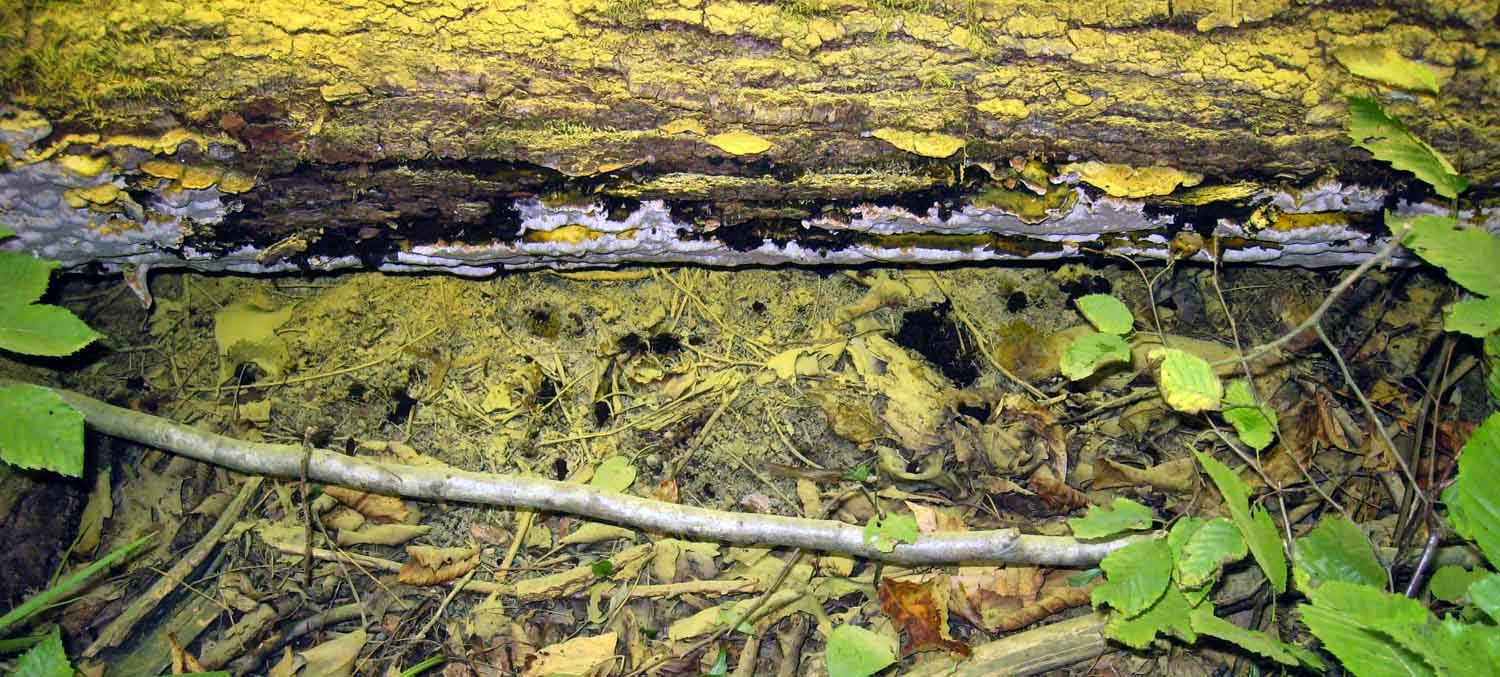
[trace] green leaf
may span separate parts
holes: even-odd
[[[1445,331],[1460,333],[1478,338],[1482,338],[1500,330],[1500,295],[1487,298],[1470,298],[1461,300],[1445,309]]]
[[[707,673],[704,673],[704,677],[724,677],[729,674],[728,661],[729,654],[726,648],[720,647],[716,660]]]
[[[1295,651],[1295,648],[1263,632],[1243,628],[1216,616],[1212,607],[1204,606],[1191,611],[1191,626],[1196,632],[1234,644],[1244,649],[1286,665],[1296,666],[1303,662],[1298,656],[1312,659],[1309,666],[1320,669],[1324,666],[1314,655]]]
[[[1452,618],[1442,620],[1435,632],[1430,632],[1429,636],[1434,648],[1432,653],[1440,674],[1459,675],[1494,674],[1500,666],[1500,631],[1491,625],[1462,623]]]
[[[15,236],[16,231],[10,229],[6,227],[0,226],[0,240],[6,239]]]
[[[1127,618],[1123,613],[1117,612],[1111,614],[1104,631],[1105,636],[1137,649],[1144,649],[1154,640],[1158,633],[1170,633],[1190,643],[1196,641],[1196,636],[1189,621],[1191,607],[1181,591],[1169,586],[1162,596],[1145,612],[1134,618]]]
[[[1428,584],[1428,589],[1435,598],[1445,602],[1459,604],[1468,597],[1468,591],[1471,585],[1494,574],[1482,569],[1469,570],[1456,565],[1444,565],[1434,572]]]
[[[84,463],[84,416],[50,390],[29,384],[0,385],[0,421],[26,423],[22,425],[11,423],[0,425],[0,459],[21,468],[50,470],[67,476],[80,477]]]
[[[41,298],[50,283],[51,272],[59,265],[56,261],[43,260],[20,252],[8,251],[0,251],[0,305],[24,305],[32,303]]]
[[[1299,605],[1304,620],[1315,635],[1324,641],[1326,648],[1336,656],[1355,674],[1433,674],[1435,666],[1440,668],[1443,660],[1431,637],[1437,625],[1436,620],[1421,603],[1406,597],[1387,593],[1372,587],[1339,581],[1329,581],[1306,592],[1313,605]]]
[[[1079,310],[1090,323],[1101,332],[1123,336],[1133,329],[1134,319],[1128,308],[1120,301],[1114,297],[1106,294],[1091,294],[1077,298],[1075,302]]]
[[[594,576],[601,579],[609,577],[614,571],[614,566],[611,560],[607,559],[601,559],[594,562],[590,565],[590,569]]]
[[[1219,409],[1223,395],[1223,384],[1207,361],[1200,357],[1179,349],[1163,348],[1152,351],[1152,356],[1161,358],[1158,377],[1158,386],[1167,404],[1175,410],[1190,414]]]
[[[1500,620],[1500,574],[1490,574],[1490,575],[1471,584],[1468,589],[1468,594],[1472,602],[1494,620]]]
[[[1106,581],[1091,592],[1092,604],[1096,607],[1106,604],[1122,613],[1127,618],[1138,616],[1160,599],[1170,582],[1172,568],[1171,549],[1162,538],[1133,543],[1111,553],[1102,560],[1101,565],[1106,574]]]
[[[1376,559],[1368,539],[1354,524],[1341,516],[1331,515],[1325,517],[1306,535],[1297,539],[1294,544],[1295,563],[1294,574],[1298,588],[1305,591],[1331,580],[1368,585],[1383,589],[1388,585],[1388,574]]]
[[[1352,96],[1347,99],[1351,117],[1348,132],[1354,146],[1368,150],[1378,159],[1389,163],[1397,170],[1410,171],[1419,179],[1431,185],[1439,195],[1452,199],[1468,187],[1468,181],[1458,175],[1456,170],[1441,153],[1408,131],[1400,121],[1387,115],[1375,100],[1363,97]]]
[[[69,311],[61,307],[41,304],[14,306],[0,306],[0,349],[22,354],[55,357],[70,355],[103,335],[94,331]]]
[[[1181,555],[1176,561],[1176,575],[1179,582],[1184,588],[1199,588],[1216,579],[1223,565],[1237,561],[1246,556],[1247,547],[1238,528],[1226,518],[1215,518],[1206,522],[1192,533],[1182,548]]]
[[[1500,406],[1500,332],[1485,337],[1483,344],[1486,360],[1490,367],[1489,375],[1485,382],[1492,404]]]
[[[1108,364],[1128,362],[1130,358],[1130,350],[1124,339],[1116,335],[1096,332],[1076,337],[1065,351],[1060,363],[1061,372],[1070,380],[1075,381],[1089,377],[1100,367]]]
[[[1481,228],[1460,226],[1452,217],[1426,214],[1404,219],[1397,218],[1388,214],[1387,221],[1393,232],[1399,232],[1404,226],[1407,230],[1402,243],[1428,262],[1443,269],[1452,281],[1471,292],[1487,297],[1500,296],[1500,268],[1494,263],[1500,260],[1500,238]]]
[[[74,670],[67,658],[61,639],[59,629],[54,628],[47,638],[23,654],[16,664],[15,677],[73,677]]]
[[[880,671],[894,663],[896,659],[894,648],[887,639],[869,630],[855,626],[841,625],[831,631],[826,644],[826,666],[830,677],[866,677]]]
[[[606,491],[621,493],[629,489],[633,484],[638,473],[627,456],[617,455],[608,458],[597,467],[589,483],[593,487]]]
[[[1103,538],[1127,531],[1150,529],[1153,516],[1152,509],[1127,498],[1116,497],[1111,508],[1099,506],[1090,506],[1086,515],[1082,518],[1071,518],[1067,521],[1075,537],[1085,539]]]
[[[1458,533],[1476,542],[1481,551],[1492,565],[1500,564],[1500,497],[1492,484],[1500,475],[1500,411],[1489,415],[1473,433],[1461,452],[1456,480],[1442,495],[1443,502],[1448,506],[1448,519]]]
[[[898,543],[914,543],[919,533],[914,515],[901,513],[890,513],[883,518],[873,517],[864,527],[863,535],[865,543],[882,552],[891,553]]]
[[[1265,449],[1273,439],[1277,421],[1275,413],[1268,407],[1258,404],[1251,393],[1248,381],[1244,379],[1236,379],[1230,383],[1225,393],[1222,415],[1234,428],[1240,440],[1257,451]]]
[[[1235,524],[1239,529],[1257,563],[1265,573],[1278,593],[1286,591],[1287,567],[1283,545],[1269,514],[1262,509],[1252,513],[1249,508],[1249,488],[1237,474],[1213,457],[1195,450],[1195,455],[1220,492]]]
[[[1400,89],[1438,94],[1440,86],[1437,73],[1426,66],[1403,56],[1393,48],[1368,46],[1362,47],[1351,46],[1335,50],[1333,56],[1354,75],[1386,84]]]

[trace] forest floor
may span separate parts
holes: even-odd
[[[1375,424],[1316,336],[1297,336],[1287,359],[1256,372],[1256,387],[1280,420],[1274,444],[1249,451],[1222,422],[1169,409],[1143,356],[1072,382],[1058,375],[1064,348],[1086,323],[1073,302],[1082,295],[1111,294],[1133,312],[1135,344],[1177,340],[1211,356],[1282,337],[1313,311],[1345,271],[1136,266],[1109,259],[1089,265],[893,270],[719,270],[664,268],[588,273],[519,272],[486,279],[368,274],[264,278],[156,273],[150,310],[117,281],[70,280],[56,298],[109,338],[57,371],[6,365],[2,371],[243,440],[323,447],[355,456],[570,481],[685,505],[865,523],[877,516],[911,514],[922,532],[1014,528],[1029,534],[1069,536],[1068,519],[1126,497],[1149,507],[1157,524],[1227,513],[1191,452],[1207,452],[1239,470],[1282,532],[1303,535],[1326,513],[1345,514],[1379,545],[1419,551],[1425,534],[1405,528],[1389,482],[1398,469]],[[988,562],[911,568],[825,553],[694,541],[587,522],[571,515],[373,497],[290,480],[264,480],[237,506],[248,477],[122,441],[91,434],[89,471],[66,502],[5,507],[13,534],[36,532],[6,556],[35,563],[4,580],[7,608],[61,573],[151,532],[150,549],[53,615],[72,647],[89,647],[110,674],[148,675],[195,666],[241,673],[394,675],[436,656],[444,662],[425,674],[827,674],[825,644],[832,628],[857,624],[889,642],[899,661],[885,673],[945,669],[986,644],[1028,628],[1088,614],[1098,571]],[[1414,473],[1434,486],[1451,468],[1484,398],[1480,370],[1455,356],[1441,329],[1450,288],[1415,269],[1374,270],[1333,307],[1322,324],[1399,447],[1409,443],[1436,382],[1440,413]],[[1223,642],[1158,640],[1144,651],[1108,643],[1062,671],[1068,674],[1242,674],[1275,664]],[[1249,560],[1228,566],[1213,599],[1226,621],[1310,645],[1306,630],[1290,619],[1295,595],[1276,593]],[[232,522],[212,555],[116,642],[101,631],[226,514]],[[781,593],[733,632],[729,626],[750,599]],[[310,532],[317,550],[310,569],[302,563]],[[1396,558],[1390,566],[1397,579],[1412,573]]]

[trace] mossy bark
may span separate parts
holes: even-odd
[[[238,142],[232,164],[260,179],[246,199],[257,228],[284,233],[310,224],[379,225],[396,220],[494,221],[485,207],[512,193],[607,186],[634,197],[719,202],[768,201],[772,212],[798,200],[881,198],[948,185],[969,166],[997,175],[1020,159],[1056,166],[1073,159],[1170,168],[1205,175],[1209,184],[1245,179],[1292,184],[1332,173],[1378,184],[1396,175],[1350,147],[1344,131],[1346,95],[1374,95],[1475,180],[1483,196],[1500,176],[1500,74],[1495,0],[1293,3],[1288,0],[1065,1],[1009,0],[500,0],[300,3],[289,0],[88,0],[81,3],[32,2],[0,11],[3,88],[11,102],[41,111],[64,131],[137,131],[182,126]],[[1330,54],[1349,45],[1387,45],[1438,70],[1444,84],[1441,97],[1399,95],[1348,73]]]

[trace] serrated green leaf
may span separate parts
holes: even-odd
[[[1401,242],[1428,262],[1443,269],[1450,279],[1463,288],[1483,296],[1500,296],[1500,268],[1494,263],[1500,260],[1500,238],[1481,228],[1460,226],[1452,217],[1426,214],[1408,218],[1398,218],[1388,214],[1387,222],[1395,233],[1404,227],[1408,231]]]
[[[1089,377],[1100,367],[1108,364],[1128,362],[1130,358],[1129,345],[1118,335],[1096,332],[1077,337],[1069,345],[1065,351],[1060,363],[1060,369],[1064,376],[1074,381]]]
[[[0,251],[0,305],[8,305],[19,306],[33,303],[42,297],[50,283],[51,273],[59,264],[55,261],[43,260],[20,252],[10,251]]]
[[[1471,584],[1468,589],[1468,594],[1471,601],[1494,620],[1500,621],[1500,574],[1491,574]]]
[[[1433,655],[1438,662],[1439,674],[1460,675],[1495,674],[1500,667],[1500,630],[1491,625],[1463,623],[1450,617],[1440,622],[1436,630],[1429,635],[1434,646]]]
[[[84,416],[50,390],[29,384],[0,386],[0,421],[25,422],[23,426],[10,423],[0,426],[0,459],[21,468],[50,470],[68,476],[81,476],[84,462]]]
[[[1154,515],[1152,509],[1128,498],[1116,497],[1111,507],[1090,506],[1086,515],[1081,518],[1071,518],[1067,521],[1075,537],[1083,539],[1102,538],[1128,531],[1149,529]]]
[[[1265,449],[1273,440],[1277,422],[1276,413],[1268,407],[1256,402],[1246,379],[1236,379],[1230,383],[1226,390],[1222,415],[1234,428],[1240,440],[1257,451]]]
[[[830,677],[868,677],[896,662],[895,649],[887,639],[869,630],[855,626],[843,625],[833,629],[828,637],[826,647],[826,666]]]
[[[1133,329],[1134,319],[1128,308],[1120,301],[1114,297],[1106,294],[1091,294],[1077,298],[1075,302],[1082,315],[1100,332],[1124,336]]]
[[[1331,515],[1325,517],[1307,534],[1297,539],[1294,544],[1295,564],[1294,575],[1298,588],[1305,591],[1331,580],[1368,585],[1384,589],[1388,583],[1388,574],[1376,559],[1369,541],[1357,526],[1341,516]]]
[[[1138,616],[1152,606],[1169,586],[1172,570],[1171,549],[1162,538],[1133,543],[1111,553],[1102,560],[1101,565],[1106,574],[1106,581],[1090,593],[1093,606],[1107,605],[1117,610],[1127,618]]]
[[[1226,518],[1216,518],[1206,522],[1192,534],[1182,548],[1181,555],[1176,561],[1177,580],[1184,588],[1199,588],[1214,580],[1218,575],[1223,565],[1237,561],[1246,556],[1247,547],[1238,528]]]
[[[1266,574],[1277,593],[1286,591],[1287,566],[1283,545],[1269,514],[1262,509],[1251,512],[1249,506],[1249,488],[1237,474],[1213,457],[1195,450],[1195,455],[1220,492],[1235,524],[1239,529],[1257,563]]]
[[[1182,592],[1170,586],[1148,610],[1134,618],[1128,618],[1121,612],[1112,612],[1104,630],[1105,636],[1137,649],[1144,649],[1154,640],[1158,633],[1170,633],[1190,643],[1197,639],[1189,621],[1190,607]]]
[[[1470,570],[1456,565],[1444,565],[1433,572],[1427,588],[1434,598],[1448,603],[1459,604],[1468,597],[1468,590],[1472,584],[1491,575],[1488,571],[1481,569]]]
[[[1491,565],[1500,564],[1500,492],[1496,491],[1493,483],[1500,474],[1500,411],[1489,415],[1473,433],[1461,452],[1456,480],[1441,496],[1448,509],[1448,520],[1461,535],[1475,541]]]
[[[864,542],[882,552],[892,552],[898,543],[915,543],[919,533],[914,515],[901,513],[890,513],[883,518],[875,517],[867,522],[863,531]]]
[[[1310,657],[1314,662],[1309,666],[1320,669],[1324,666],[1314,655],[1293,651],[1291,646],[1263,632],[1243,628],[1216,616],[1213,609],[1207,605],[1191,611],[1191,625],[1196,632],[1234,644],[1244,649],[1286,665],[1297,666],[1303,662],[1298,657]]]
[[[1391,47],[1351,46],[1335,50],[1333,56],[1354,75],[1406,90],[1438,94],[1440,85],[1437,73],[1425,65],[1405,57]]]
[[[21,656],[16,665],[15,677],[73,677],[74,670],[67,658],[58,628],[54,628],[50,634],[41,642],[34,646]]]
[[[1445,308],[1445,320],[1444,327],[1446,331],[1460,333],[1481,339],[1500,330],[1500,295],[1487,298],[1470,298],[1461,300]]]
[[[636,470],[628,457],[621,455],[616,455],[608,458],[599,464],[589,482],[590,486],[606,491],[615,492],[624,492],[632,486],[637,476]]]
[[[1167,404],[1175,410],[1190,414],[1219,409],[1223,396],[1223,384],[1207,361],[1200,357],[1179,349],[1164,348],[1152,351],[1153,359],[1159,358],[1158,386]]]
[[[1249,530],[1242,529],[1242,533],[1254,558],[1266,574],[1276,592],[1283,593],[1287,590],[1288,566],[1283,542],[1269,511],[1257,506],[1252,513],[1252,525]]]
[[[1347,99],[1351,117],[1348,132],[1354,146],[1368,150],[1378,159],[1390,163],[1395,169],[1412,172],[1419,179],[1431,185],[1439,195],[1454,199],[1469,186],[1468,181],[1462,178],[1443,155],[1407,130],[1399,120],[1388,116],[1375,100],[1363,97],[1352,96]]]
[[[1432,667],[1420,656],[1404,648],[1382,633],[1366,628],[1346,614],[1321,609],[1313,605],[1298,605],[1305,625],[1322,641],[1325,649],[1337,657],[1346,670],[1358,677],[1406,677],[1435,675]]]
[[[22,354],[55,357],[70,355],[102,336],[91,329],[83,322],[66,309],[56,306],[41,304],[15,306],[0,306],[0,349]]]
[[[1500,332],[1485,337],[1483,344],[1486,360],[1490,366],[1489,375],[1486,381],[1486,386],[1492,404],[1500,405]]]
[[[1373,670],[1370,674],[1393,674],[1380,671],[1394,668],[1403,671],[1395,674],[1433,674],[1435,668],[1442,668],[1447,661],[1431,638],[1437,626],[1436,620],[1420,602],[1403,596],[1390,594],[1372,587],[1339,581],[1329,581],[1305,592],[1313,604],[1299,607],[1308,626],[1353,673],[1360,674]],[[1355,651],[1374,652],[1382,663],[1395,661],[1395,665],[1370,665],[1363,662],[1367,657],[1350,655]],[[1355,631],[1362,630],[1390,643],[1390,647],[1381,650],[1372,645],[1369,637]]]

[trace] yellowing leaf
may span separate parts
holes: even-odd
[[[707,137],[706,142],[732,155],[750,155],[762,153],[772,148],[771,142],[754,134],[742,131],[731,131]]]
[[[880,128],[871,132],[871,135],[888,143],[902,150],[927,157],[940,158],[950,157],[966,145],[966,141],[960,138],[940,133],[926,133],[894,128]]]
[[[1431,68],[1403,56],[1392,47],[1350,46],[1335,50],[1333,56],[1352,73],[1357,76],[1373,80],[1402,89],[1438,94],[1440,86],[1437,74]]]
[[[1223,384],[1206,360],[1180,349],[1164,348],[1150,352],[1150,359],[1159,361],[1158,386],[1167,404],[1177,411],[1192,414],[1219,409],[1223,395]]]

